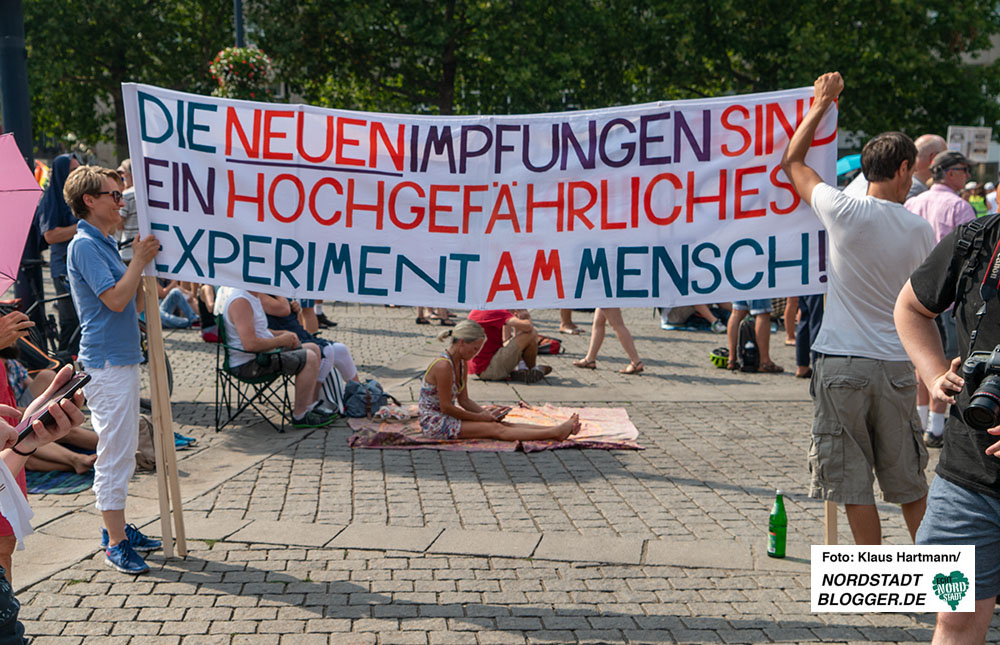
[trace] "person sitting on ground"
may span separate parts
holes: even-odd
[[[733,312],[729,320],[727,329],[729,357],[729,370],[739,370],[741,366],[738,359],[739,353],[738,343],[739,329],[741,323],[749,314],[755,316],[755,332],[760,361],[758,371],[764,373],[780,373],[784,371],[782,367],[774,363],[771,359],[769,351],[771,328],[771,316],[772,306],[769,298],[745,301],[737,301],[733,303]]]
[[[195,312],[190,302],[194,297],[192,293],[184,289],[175,279],[163,284],[164,281],[158,280],[157,290],[160,301],[159,307],[162,327],[168,329],[186,329],[192,327],[196,321],[200,323],[200,318]]]
[[[465,320],[438,336],[441,341],[451,337],[450,347],[431,363],[425,372],[419,396],[419,422],[423,434],[430,438],[442,440],[485,438],[513,441],[518,440],[561,440],[580,431],[580,423],[576,413],[561,424],[550,426],[504,423],[501,411],[488,412],[470,398],[468,383],[469,363],[482,349],[486,341],[486,333],[480,325],[471,320]],[[442,391],[450,394],[445,397],[441,396]]]
[[[503,380],[507,379],[534,384],[552,371],[550,366],[537,364],[538,344],[538,333],[531,321],[530,314],[525,310],[517,310],[516,313],[509,310],[472,310],[468,318],[481,326],[485,333],[486,339],[481,352],[473,357],[469,366],[471,372],[483,380]],[[518,366],[523,360],[524,368]]]
[[[731,311],[731,303],[719,303],[714,305],[703,304],[670,308],[660,308],[660,327],[664,330],[674,330],[683,329],[689,325],[698,325],[702,319],[708,324],[711,333],[726,333],[726,322],[716,316],[712,309]]]
[[[298,428],[312,428],[328,426],[335,418],[333,412],[320,406],[318,376],[321,350],[313,343],[301,343],[293,332],[279,330],[273,334],[268,328],[267,317],[258,294],[240,289],[230,289],[222,313],[229,346],[229,365],[232,372],[240,378],[253,378],[269,374],[282,373],[295,376],[295,399],[291,424]],[[267,362],[263,366],[254,354],[268,352],[276,349],[283,351],[267,354]]]
[[[624,322],[620,308],[597,308],[594,313],[591,336],[587,354],[583,358],[573,362],[574,367],[589,369],[596,369],[596,359],[604,340],[606,323],[610,323],[619,342],[630,360],[630,364],[618,372],[626,375],[641,374],[644,370],[644,366],[636,348],[633,337]]]
[[[301,302],[283,297],[261,294],[260,298],[266,314],[269,329],[291,331],[305,344],[312,343],[318,346],[322,353],[318,376],[320,382],[324,381],[332,369],[336,368],[343,381],[360,381],[355,363],[349,350],[344,344],[317,337],[309,333],[301,324],[298,317]]]

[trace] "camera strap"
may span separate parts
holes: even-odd
[[[1000,240],[999,238],[996,246],[995,246],[988,269],[985,273],[980,289],[980,294],[985,304],[995,298],[1000,290]]]

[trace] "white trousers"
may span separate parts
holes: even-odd
[[[98,436],[97,457],[93,490],[96,496],[96,508],[101,511],[125,510],[128,485],[136,466],[135,454],[138,443],[140,374],[139,364],[126,366],[109,366],[86,370],[92,379],[84,388],[93,428]]]
[[[344,344],[337,342],[333,342],[324,346],[317,380],[321,382],[325,380],[331,369],[336,368],[342,379],[345,382],[353,379],[357,373],[357,369],[349,350]]]

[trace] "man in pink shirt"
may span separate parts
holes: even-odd
[[[975,210],[970,203],[961,198],[958,194],[970,176],[970,163],[960,152],[946,150],[935,155],[930,167],[934,182],[930,189],[904,202],[907,209],[928,221],[933,228],[935,245],[958,226],[976,218]],[[946,404],[931,400],[927,388],[918,378],[918,412],[925,427],[924,441],[928,447],[937,448],[942,447],[946,415]],[[946,356],[952,358],[958,355],[957,341],[954,318],[947,312],[936,318],[942,337]]]

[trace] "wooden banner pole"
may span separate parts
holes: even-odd
[[[182,505],[177,470],[171,409],[161,322],[159,313],[156,278],[152,276],[144,276],[145,305],[145,315],[147,335],[147,354],[148,358],[154,431],[154,439],[157,483],[159,498],[161,529],[164,557],[173,557],[175,531],[177,552],[182,558],[187,554]],[[173,520],[173,531],[171,525],[171,516]]]
[[[824,501],[824,516],[825,544],[830,545],[838,545],[837,516],[838,509],[836,502]]]

